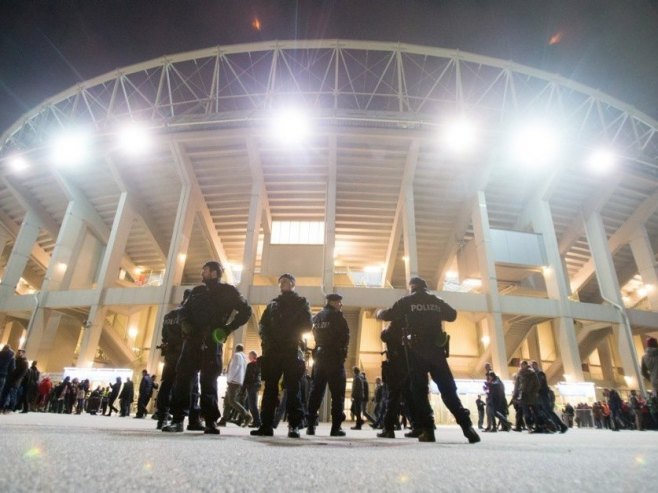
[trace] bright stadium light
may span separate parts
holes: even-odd
[[[120,129],[117,135],[119,147],[125,152],[132,155],[143,155],[151,149],[152,145],[152,138],[148,130],[142,125],[135,123],[130,123]]]
[[[82,130],[70,130],[56,137],[53,142],[51,147],[52,153],[52,159],[55,164],[60,165],[75,165],[80,164],[88,157],[90,142],[90,137],[88,133]]]
[[[558,155],[560,147],[560,137],[557,131],[548,124],[541,122],[534,122],[519,127],[514,134],[511,144],[512,157],[518,162],[535,166],[542,166],[547,164],[554,160]]]
[[[307,115],[301,110],[294,108],[289,108],[276,114],[271,123],[272,136],[275,141],[289,145],[293,145],[301,143],[310,135],[311,127],[311,122]]]
[[[592,151],[587,160],[586,163],[590,171],[597,174],[604,174],[610,171],[614,166],[616,162],[616,158],[614,153],[608,149],[603,148]]]
[[[443,134],[443,145],[448,151],[459,154],[467,153],[474,150],[477,146],[478,129],[474,122],[462,117],[454,121],[450,122]]]
[[[14,155],[9,158],[9,166],[12,171],[17,172],[21,172],[29,167],[28,161],[24,157],[20,155]]]

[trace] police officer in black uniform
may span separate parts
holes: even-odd
[[[269,303],[264,311],[259,324],[259,333],[262,343],[261,374],[266,383],[261,406],[261,426],[250,434],[256,436],[272,436],[274,416],[279,394],[279,381],[282,376],[286,394],[286,404],[289,426],[288,438],[300,438],[299,430],[303,417],[303,412],[300,397],[300,379],[304,374],[305,366],[303,356],[303,334],[311,329],[311,315],[309,303],[295,292],[295,277],[287,273],[280,276],[279,281],[280,295]]]
[[[217,380],[222,370],[222,346],[227,336],[248,321],[253,310],[234,286],[219,282],[223,273],[223,268],[219,262],[209,261],[204,265],[202,273],[203,284],[195,287],[180,311],[180,321],[184,337],[181,353],[177,366],[172,402],[172,423],[161,430],[168,432],[182,432],[184,418],[187,413],[195,373],[200,371],[201,398],[201,410],[205,423],[204,434],[220,434],[215,422],[220,418],[217,394]],[[236,312],[233,318],[228,322],[233,312]]]
[[[182,304],[164,316],[163,322],[160,348],[164,361],[159,392],[157,397],[156,404],[158,417],[157,424],[157,429],[161,429],[168,424],[167,419],[169,411],[172,391],[176,375],[176,367],[182,347],[183,341],[182,332],[179,321],[179,314],[181,307],[185,302],[191,293],[192,289],[185,289]]]
[[[413,396],[411,392],[409,369],[409,348],[402,346],[405,342],[401,322],[395,319],[383,330],[380,336],[382,341],[386,344],[386,360],[382,364],[382,378],[388,389],[388,393],[382,431],[376,435],[380,438],[395,438],[394,430],[397,423],[401,400],[404,401],[412,429],[406,436],[410,438],[419,436]]]
[[[419,424],[423,431],[418,438],[424,442],[435,442],[434,422],[427,395],[427,375],[428,371],[437,385],[444,403],[456,419],[469,443],[475,443],[481,440],[473,428],[468,409],[464,408],[458,396],[455,382],[447,361],[446,353],[448,338],[442,328],[442,321],[454,322],[458,313],[443,300],[428,292],[426,283],[421,277],[412,277],[409,282],[410,294],[397,301],[391,309],[378,311],[377,318],[388,321],[400,321],[408,332],[410,346],[412,390]]]
[[[328,383],[331,394],[331,412],[332,424],[330,436],[345,436],[345,432],[340,427],[345,418],[343,411],[344,405],[346,382],[346,375],[344,365],[346,359],[349,340],[349,327],[342,313],[342,296],[336,293],[326,295],[327,304],[313,319],[313,333],[315,341],[314,362],[307,420],[308,425],[306,435],[315,435],[315,425],[319,410]]]

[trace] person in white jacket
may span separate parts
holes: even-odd
[[[226,426],[227,421],[231,410],[234,410],[240,418],[241,425],[245,427],[251,423],[251,416],[238,400],[238,396],[242,387],[246,373],[247,359],[244,353],[244,348],[241,343],[235,346],[235,351],[228,365],[227,372],[227,390],[224,399],[224,412],[222,417],[219,422],[219,426]]]

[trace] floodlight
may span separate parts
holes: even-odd
[[[547,164],[554,160],[558,154],[560,146],[560,137],[558,132],[548,124],[543,122],[533,122],[518,128],[513,137],[511,144],[512,157],[518,162],[536,166],[542,166]]]
[[[53,142],[52,147],[52,159],[55,164],[60,165],[74,165],[82,163],[88,155],[90,142],[90,137],[88,133],[82,130],[71,130],[57,136]]]
[[[615,154],[608,149],[602,148],[592,151],[587,160],[588,169],[592,172],[599,174],[604,174],[610,171],[614,167],[616,160]]]
[[[482,335],[481,341],[484,346],[488,346],[490,342],[490,338],[488,335],[484,335],[483,337]]]
[[[477,138],[478,130],[476,125],[471,121],[465,118],[460,118],[450,123],[443,135],[443,143],[446,149],[454,153],[465,153],[474,150],[477,145]]]
[[[138,333],[138,329],[134,327],[130,327],[128,330],[128,333],[129,337],[134,339],[137,335]]]
[[[135,123],[130,123],[120,129],[117,135],[119,147],[125,152],[132,155],[142,155],[151,149],[152,145],[152,139],[148,130],[142,125]]]
[[[9,158],[9,165],[11,170],[15,172],[20,172],[24,170],[30,166],[27,161],[23,156],[19,155],[14,155]]]
[[[295,108],[291,108],[282,111],[275,116],[271,121],[272,135],[275,141],[290,145],[298,144],[304,141],[310,133],[311,125],[309,118],[303,111]]]

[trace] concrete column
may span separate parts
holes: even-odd
[[[630,242],[631,249],[639,272],[644,284],[647,288],[647,296],[650,307],[653,311],[658,311],[658,275],[657,264],[655,260],[655,255],[647,232],[645,227],[640,227],[632,238]]]
[[[0,348],[4,346],[8,342],[12,328],[12,322],[7,322],[5,314],[0,314]]]
[[[610,339],[607,335],[602,342],[597,346],[598,354],[604,380],[608,381],[610,385],[614,385],[615,381],[615,375],[613,371],[614,364],[613,359],[610,348]]]
[[[569,376],[568,380],[580,382],[584,380],[575,329],[574,321],[570,313],[568,300],[570,289],[560,253],[549,203],[542,200],[537,200],[531,206],[532,210],[531,219],[532,226],[535,232],[541,234],[547,258],[548,265],[543,271],[549,297],[558,301],[560,316],[555,322],[557,341],[563,364],[564,374]]]
[[[327,184],[326,201],[325,226],[324,249],[322,286],[325,293],[331,293],[334,289],[334,260],[335,246],[336,198],[337,176],[337,149],[336,135],[330,137]]]
[[[32,251],[32,249],[37,240],[40,233],[41,223],[36,213],[29,211],[25,215],[11,253],[0,284],[0,298],[14,294],[20,278],[22,276]]]
[[[87,326],[84,330],[77,362],[77,367],[89,367],[93,365],[95,355],[102,332],[107,311],[103,304],[103,297],[106,288],[111,287],[117,276],[135,215],[128,205],[128,193],[121,193],[108,243],[105,249],[98,276],[97,285],[98,294],[96,304],[91,306]]]
[[[412,277],[418,276],[418,267],[417,244],[415,218],[415,214],[413,186],[413,179],[405,183],[404,193],[403,230],[403,238],[405,254],[405,276],[407,285]]]
[[[533,326],[528,335],[526,340],[527,340],[529,356],[530,360],[537,361],[541,365],[541,355],[538,337],[537,331],[537,327]]]
[[[625,376],[632,379],[626,383],[632,388],[642,388],[643,384],[638,362],[638,358],[633,344],[630,323],[624,309],[617,275],[614,266],[612,256],[608,247],[608,240],[601,216],[598,212],[594,212],[585,221],[585,226],[587,237],[595,268],[596,275],[600,291],[604,299],[618,308],[621,322],[613,327],[613,331],[619,355]]]
[[[509,379],[509,370],[505,344],[505,334],[500,302],[495,266],[492,248],[492,244],[485,193],[479,190],[472,215],[475,242],[482,282],[482,288],[487,297],[488,313],[486,317],[490,340],[492,360],[491,362],[495,371],[501,379]]]
[[[161,288],[162,297],[158,306],[158,313],[150,347],[154,348],[160,343],[162,332],[162,324],[165,314],[171,309],[172,297],[175,286],[180,285],[182,278],[185,261],[189,245],[190,237],[198,204],[197,199],[194,195],[190,184],[184,184],[182,188],[178,206],[176,220],[168,255],[166,267]],[[160,355],[159,351],[150,351],[147,364],[147,369],[151,374],[156,373]]]
[[[263,205],[263,183],[255,181],[252,185],[250,199],[249,213],[247,227],[243,259],[243,269],[241,277],[240,286],[243,293],[247,295],[251,286],[252,286],[255,273],[258,241],[262,219]]]
[[[40,291],[37,296],[37,306],[30,320],[25,348],[27,353],[32,355],[32,359],[38,359],[43,368],[47,368],[49,352],[58,329],[61,315],[52,312],[49,317],[41,307],[47,302],[48,292],[68,289],[75,266],[75,262],[80,250],[86,229],[86,223],[79,213],[75,202],[69,202],[50,262]]]

